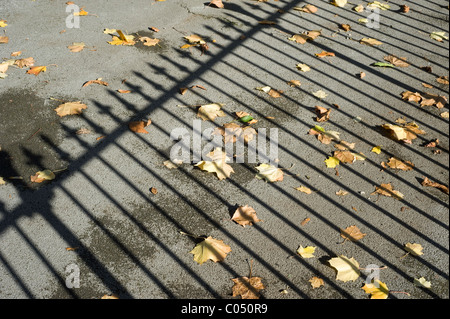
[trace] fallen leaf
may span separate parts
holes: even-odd
[[[371,151],[377,154],[380,154],[381,152],[381,148],[380,146],[377,146],[373,147]]]
[[[362,38],[360,41],[361,44],[372,46],[376,45],[380,45],[383,43],[375,39],[371,38]]]
[[[448,119],[449,117],[449,113],[447,110],[446,112],[440,113],[440,116],[443,118]]]
[[[69,115],[78,115],[82,113],[82,110],[87,108],[87,105],[83,104],[79,101],[75,101],[77,102],[67,102],[62,104],[58,106],[55,110],[60,117],[63,117]]]
[[[442,84],[444,84],[449,85],[449,81],[448,76],[441,76],[437,78],[436,77],[436,81]]]
[[[182,161],[180,160],[176,160],[170,161],[172,160],[167,160],[163,162],[163,165],[170,169],[177,168],[182,164]]]
[[[395,68],[395,65],[391,64],[392,63],[382,62],[375,62],[377,63],[373,63],[372,66],[381,67],[388,67]]]
[[[336,195],[340,196],[344,196],[348,194],[349,193],[343,190],[339,190],[339,191],[335,193]]]
[[[151,193],[155,195],[158,193],[157,189],[155,187],[151,187],[150,190]]]
[[[303,186],[299,186],[301,187],[294,188],[297,190],[304,193],[308,194],[312,194],[312,190],[310,188]]]
[[[433,86],[427,83],[422,83],[422,86],[428,88],[433,88]]]
[[[211,104],[203,105],[199,107],[197,115],[199,117],[204,121],[208,120],[213,121],[217,118],[215,117],[221,117],[225,116],[225,114],[221,109],[223,105],[224,104],[218,103],[213,103]]]
[[[88,86],[92,84],[97,84],[105,86],[106,86],[110,85],[106,82],[101,80],[103,79],[101,78],[99,78],[95,80],[91,80],[84,83],[82,87],[84,87]]]
[[[352,9],[355,11],[360,13],[360,12],[364,11],[364,6],[361,4],[356,6]]]
[[[329,144],[334,140],[340,141],[339,137],[340,133],[339,132],[331,131],[327,131],[317,124],[314,128],[310,129],[309,133],[307,134],[312,135],[316,135],[319,141],[324,144]]]
[[[448,102],[447,98],[444,96],[437,95],[429,93],[425,93],[421,94],[422,99],[420,103],[421,106],[433,106],[433,105],[440,109],[444,107]]]
[[[149,134],[149,132],[144,128],[151,124],[151,120],[147,120],[149,121],[135,121],[129,122],[128,126],[130,130],[136,133]]]
[[[446,34],[446,33],[442,31],[439,32],[437,31],[430,33],[430,37],[435,40],[441,42],[443,42],[444,38],[446,40],[448,40],[448,37],[444,35]]]
[[[343,29],[345,31],[349,31],[351,30],[351,26],[348,24],[342,24],[340,25],[341,29]]]
[[[332,159],[333,158],[335,158],[339,160],[340,162],[348,164],[348,163],[352,163],[356,160],[355,157],[354,153],[351,152],[347,150],[340,150],[338,151],[334,151]]]
[[[341,228],[341,237],[345,239],[345,240],[356,241],[357,241],[365,237],[367,234],[361,232],[359,228],[357,226],[353,225],[354,226],[350,226],[343,230]]]
[[[331,52],[322,51],[321,53],[316,53],[315,55],[320,58],[322,58],[328,56],[335,56],[335,53]]]
[[[117,32],[117,29],[111,29],[105,28],[103,32],[103,33],[108,34],[112,34]]]
[[[304,248],[301,246],[297,249],[297,253],[303,258],[314,258],[315,256],[313,255],[315,251],[316,247],[310,246]]]
[[[365,77],[366,75],[366,73],[364,72],[360,72],[359,76],[361,79]]]
[[[317,115],[316,121],[319,122],[324,122],[329,120],[330,119],[330,115],[331,109],[327,109],[323,107],[319,106],[315,106],[315,112]]]
[[[212,0],[209,4],[208,6],[211,6],[212,5],[218,8],[224,8],[224,6],[222,2],[222,0]]]
[[[406,13],[410,11],[410,7],[406,5],[401,5],[400,8],[401,8],[401,12]]]
[[[33,74],[37,76],[38,74],[42,72],[46,72],[46,66],[33,66],[35,67],[31,67],[27,72],[27,74]]]
[[[327,94],[323,90],[319,90],[317,91],[312,93],[312,94],[320,99],[323,99],[327,97],[329,95]]]
[[[130,46],[135,44],[134,37],[133,35],[126,35],[120,30],[115,30],[119,35],[119,37],[115,36],[112,37],[112,41],[107,42],[112,45],[125,45]]]
[[[387,164],[390,168],[397,169],[405,171],[413,170],[414,166],[413,162],[407,161],[404,162],[394,157],[389,158],[389,162]]]
[[[153,38],[147,37],[140,37],[139,40],[144,43],[142,44],[145,46],[153,46],[157,45],[160,41],[160,39]]]
[[[324,161],[328,169],[329,168],[334,168],[339,165],[340,162],[339,159],[338,159],[334,157],[330,157]]]
[[[328,261],[331,267],[335,268],[337,272],[336,280],[340,280],[344,282],[353,281],[359,278],[360,274],[359,264],[353,257],[349,258],[343,255],[338,257],[332,258]]]
[[[225,152],[223,152],[221,148],[216,148],[211,152],[207,155],[212,161],[201,161],[194,165],[205,171],[215,173],[218,179],[221,180],[225,179],[231,176],[231,173],[235,173],[233,169],[229,164],[225,163],[230,159],[227,157]]]
[[[215,262],[221,262],[225,259],[227,255],[231,250],[230,246],[227,245],[221,240],[214,239],[214,238],[210,236],[205,239],[196,245],[190,253],[194,254],[194,261],[201,265],[209,259]]]
[[[206,44],[202,37],[201,37],[197,35],[193,34],[189,36],[185,36],[184,39],[186,39],[189,43],[194,44]]]
[[[449,194],[449,190],[448,187],[442,184],[437,183],[432,181],[427,178],[429,177],[424,177],[424,179],[421,183],[422,186],[431,187],[437,188],[444,192],[444,193]]]
[[[284,92],[279,90],[270,89],[268,93],[268,95],[269,95],[274,98],[278,98],[282,96],[280,95]]]
[[[129,90],[118,89],[117,92],[123,94],[131,93],[131,91]]]
[[[374,283],[366,283],[362,288],[366,293],[371,295],[371,299],[387,299],[389,294],[389,289],[388,291],[387,285],[379,280],[375,280]]]
[[[392,197],[399,200],[403,199],[404,195],[398,191],[393,189],[392,185],[389,183],[385,183],[378,186],[376,186],[376,191],[372,193],[371,194],[371,195],[378,194],[389,197]]]
[[[70,51],[75,53],[78,52],[82,51],[85,47],[86,45],[82,42],[80,43],[74,43],[71,45],[70,45],[67,47]]]
[[[405,244],[405,250],[409,253],[413,255],[418,256],[423,255],[423,251],[422,253],[423,248],[421,244],[413,243],[409,243]]]
[[[261,20],[263,21],[259,21],[258,23],[264,25],[274,25],[278,24],[274,21],[266,20]]]
[[[88,129],[86,128],[82,128],[76,131],[77,136],[78,135],[90,134],[92,132]]]
[[[12,52],[10,56],[14,57],[19,56],[22,54],[22,51],[14,51],[16,52]]]
[[[6,182],[3,177],[0,177],[0,185],[5,185],[6,183]]]
[[[270,164],[263,163],[256,167],[257,171],[258,169],[258,174],[256,174],[256,178],[260,179],[264,179],[269,182],[273,182],[282,181],[283,179],[283,171],[277,167]]]
[[[340,150],[350,150],[355,148],[355,143],[351,143],[344,141],[341,140],[339,143],[340,144],[335,144],[335,147],[339,149]]]
[[[343,7],[347,4],[347,0],[332,0],[332,4],[334,4],[334,5],[339,7]]]
[[[74,12],[73,15],[76,16],[84,16],[88,15],[88,11],[87,13],[82,7],[79,12]]]
[[[402,99],[411,102],[415,102],[419,103],[422,99],[422,97],[420,93],[416,92],[414,93],[410,91],[404,91],[406,92],[402,92]]]
[[[34,65],[35,61],[33,57],[29,57],[29,58],[18,59],[14,61],[14,64],[18,66],[19,68],[30,67]]]
[[[427,288],[429,288],[427,289],[431,288],[431,282],[427,281],[424,277],[422,277],[418,279],[416,278],[414,278],[414,284],[417,286]]]
[[[437,147],[435,146],[439,145],[439,139],[435,139],[431,141],[425,145],[423,146],[426,147]]]
[[[300,224],[301,226],[305,226],[310,220],[310,218],[305,218]]]
[[[292,87],[297,87],[301,85],[301,82],[298,80],[292,80],[286,83],[288,84],[288,85]]]
[[[387,3],[383,3],[385,4],[378,2],[380,1],[376,1],[369,3],[367,7],[370,8],[378,8],[382,10],[388,10],[390,9],[390,5]]]
[[[5,23],[8,21],[4,20],[0,20],[0,27],[6,27],[8,24]]]
[[[243,206],[240,206],[234,213],[231,219],[240,225],[244,227],[247,225],[254,225],[252,224],[258,222],[262,221],[256,216],[256,211],[251,207],[247,205]]]
[[[403,57],[400,57],[400,58],[393,55],[388,55],[390,56],[385,56],[384,59],[386,61],[397,67],[408,67],[410,64],[406,62],[407,58]]]
[[[9,37],[5,36],[0,36],[0,43],[8,43],[9,41]]]
[[[425,131],[419,129],[419,127],[414,123],[407,123],[406,125],[402,126],[395,125],[389,124],[385,124],[381,126],[382,128],[390,138],[399,141],[410,141],[417,138],[417,134],[425,134]]]
[[[323,279],[322,279],[318,277],[314,277],[309,280],[309,283],[310,281],[312,287],[314,288],[312,289],[318,288],[324,285],[324,283]]]
[[[54,173],[50,170],[47,169],[43,171],[39,171],[34,175],[30,177],[32,183],[40,183],[46,180],[53,180],[56,178]]]
[[[109,295],[106,295],[106,294],[102,296],[101,299],[119,299],[118,295],[113,294]]]
[[[297,69],[303,72],[307,72],[311,70],[309,66],[308,65],[299,63],[299,64],[296,65]]]
[[[259,290],[265,289],[265,288],[260,277],[238,277],[231,280],[235,283],[232,289],[233,295],[231,296],[235,297],[240,295],[244,299],[259,299],[260,295]]]

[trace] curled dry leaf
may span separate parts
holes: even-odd
[[[371,195],[378,194],[389,197],[392,197],[399,200],[403,199],[404,195],[398,191],[393,189],[392,185],[389,183],[385,183],[378,186],[376,186],[376,191],[372,193],[371,194]]]
[[[225,152],[223,152],[221,148],[216,148],[207,155],[212,161],[201,161],[194,165],[205,171],[215,173],[218,179],[221,180],[225,179],[231,176],[234,171],[232,167],[228,164],[229,158],[227,157]]]
[[[77,101],[75,102],[67,102],[62,104],[58,106],[55,110],[60,117],[63,117],[69,115],[78,115],[82,113],[82,110],[87,108],[86,104],[81,103],[81,101]]]
[[[9,37],[5,36],[0,36],[0,44],[3,43],[8,43],[9,41]]]
[[[360,41],[361,45],[362,44],[371,46],[378,45],[384,44],[382,42],[372,38],[362,38]]]
[[[35,61],[33,57],[29,57],[29,58],[18,59],[14,61],[14,65],[17,65],[19,68],[30,67],[34,65]]]
[[[316,121],[319,122],[324,122],[329,120],[330,119],[330,115],[331,109],[327,109],[323,107],[319,106],[315,106],[315,112],[317,115]]]
[[[321,53],[316,53],[315,55],[320,58],[322,58],[328,56],[335,56],[335,53],[331,52],[322,51]]]
[[[348,24],[342,24],[340,25],[341,29],[343,29],[345,31],[349,31],[351,30],[351,26]]]
[[[92,84],[97,84],[105,86],[106,86],[110,85],[106,82],[101,80],[103,79],[101,78],[99,78],[95,80],[91,80],[84,83],[82,87],[84,87],[88,86]]]
[[[403,57],[397,57],[394,55],[384,56],[384,60],[390,63],[395,66],[400,67],[407,67],[410,65],[407,61],[406,63],[407,58]]]
[[[144,128],[151,124],[151,120],[146,120],[148,121],[133,121],[128,124],[129,129],[134,132],[136,133],[149,134],[149,132]]]
[[[359,228],[357,226],[353,225],[354,226],[350,226],[343,230],[341,228],[341,237],[345,239],[345,240],[356,241],[357,241],[365,237],[367,234],[361,232]]]
[[[413,162],[407,161],[404,162],[394,157],[389,158],[389,162],[387,164],[390,168],[397,169],[405,171],[413,170],[414,166]]]
[[[264,285],[263,285],[261,277],[240,277],[232,279],[234,286],[232,287],[233,297],[240,296],[244,299],[259,299],[260,295],[259,290],[265,289]]]
[[[37,76],[38,74],[42,72],[46,72],[46,66],[33,66],[35,67],[31,67],[27,72],[27,74],[33,74]]]
[[[128,90],[118,89],[117,92],[123,94],[131,93],[131,90]]]
[[[436,81],[442,84],[444,84],[449,85],[449,81],[448,76],[441,76],[437,78],[436,77]]]
[[[256,216],[256,211],[251,207],[247,205],[243,206],[241,206],[237,208],[237,209],[234,213],[231,219],[240,225],[244,227],[247,225],[251,226],[254,222],[255,223],[262,221]]]
[[[209,4],[208,6],[213,6],[219,8],[224,8],[224,6],[222,0],[212,0]]]
[[[409,243],[405,244],[405,250],[409,253],[413,255],[418,256],[423,255],[423,251],[422,253],[423,248],[421,244],[413,243]]]
[[[227,255],[231,250],[230,246],[227,245],[221,240],[214,239],[214,238],[210,236],[205,239],[196,245],[190,253],[194,254],[194,261],[201,265],[209,259],[215,262],[221,262],[225,259]]]
[[[46,180],[52,180],[56,178],[54,173],[50,170],[46,169],[47,170],[39,171],[34,175],[30,177],[32,183],[41,183]]]
[[[311,135],[316,135],[319,141],[324,144],[330,144],[332,140],[340,141],[340,136],[339,138],[340,133],[335,131],[326,131],[325,129],[318,125],[317,125],[313,128],[311,128],[308,134]]]
[[[303,186],[302,186],[295,188],[295,189],[306,194],[312,194],[312,190],[310,188]]]
[[[286,83],[288,84],[288,85],[292,87],[297,87],[301,85],[301,82],[298,80],[292,80]]]
[[[443,192],[447,194],[449,194],[449,188],[446,186],[442,184],[440,184],[436,182],[432,182],[428,177],[424,177],[424,179],[421,183],[422,186],[431,187],[433,187],[439,189]]]
[[[282,181],[283,179],[283,171],[277,167],[270,164],[263,163],[256,167],[257,171],[258,169],[258,174],[256,174],[256,178],[259,179],[263,179],[269,182],[273,182]]]
[[[160,41],[160,39],[153,38],[147,37],[140,37],[139,40],[144,43],[142,44],[145,46],[153,46],[157,45]]]

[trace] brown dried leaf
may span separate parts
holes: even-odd
[[[331,109],[327,109],[323,107],[319,106],[315,106],[315,112],[317,115],[316,121],[319,122],[324,122],[329,120],[330,119],[330,115]]]
[[[449,194],[449,188],[446,186],[445,185],[434,182],[433,182],[427,178],[429,177],[424,177],[424,179],[421,184],[423,186],[432,187],[440,189],[443,192],[447,194]]]
[[[27,58],[19,59],[15,60],[14,64],[18,66],[19,68],[30,67],[34,65],[35,61],[33,57],[31,57]]]
[[[233,297],[240,296],[244,299],[259,299],[260,295],[259,290],[265,289],[265,288],[260,277],[238,277],[231,280],[236,284],[232,287]]]
[[[146,121],[148,122],[142,121],[133,121],[128,124],[130,130],[136,133],[148,134],[149,132],[144,128],[151,124],[151,120]]]
[[[251,207],[247,205],[243,206],[240,206],[234,213],[231,219],[240,225],[244,227],[247,225],[251,226],[254,222],[255,223],[262,221],[256,216],[256,211]]]
[[[97,84],[105,86],[106,86],[110,85],[106,82],[101,80],[101,78],[99,78],[95,80],[91,80],[84,83],[82,87],[84,87],[88,86],[92,84]]]
[[[345,239],[345,240],[356,241],[361,239],[365,237],[367,235],[366,234],[361,232],[359,228],[357,226],[353,225],[354,226],[350,226],[343,230],[341,228],[341,237]]]
[[[372,193],[371,194],[371,195],[378,194],[389,197],[393,197],[398,200],[403,199],[404,195],[398,191],[393,189],[392,185],[389,183],[385,184],[381,184],[380,186],[376,186],[376,191]]]
[[[63,117],[69,115],[78,115],[82,113],[82,110],[87,108],[87,105],[81,103],[81,101],[77,101],[75,102],[67,102],[62,104],[58,106],[55,110],[60,117]]]
[[[414,166],[413,162],[407,161],[404,162],[394,157],[392,157],[388,160],[390,161],[386,164],[393,169],[397,169],[405,171],[413,170]]]
[[[384,57],[384,60],[396,66],[397,67],[408,67],[410,64],[406,62],[406,59],[408,58],[402,57],[397,57],[393,55],[389,55]]]

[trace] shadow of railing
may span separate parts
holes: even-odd
[[[262,118],[264,114],[249,103],[209,80],[205,73],[211,72],[225,83],[232,83],[257,102],[265,104],[283,113],[299,126],[309,128],[315,124],[287,111],[280,105],[267,99],[253,90],[242,86],[240,82],[214,69],[219,63],[256,83],[260,80],[226,61],[226,57],[232,56],[255,68],[264,68],[267,73],[280,80],[285,80],[265,65],[261,66],[234,52],[240,46],[269,61],[277,68],[287,68],[273,58],[265,56],[246,44],[246,40],[237,40],[206,26],[205,28],[232,42],[230,46],[215,45],[220,51],[215,54],[208,52],[203,57],[208,63],[203,63],[187,52],[175,50],[178,56],[197,66],[194,73],[175,59],[163,55],[159,56],[160,61],[186,74],[181,80],[170,74],[170,69],[150,64],[148,69],[171,82],[172,86],[167,90],[143,72],[134,71],[137,80],[142,81],[160,95],[156,98],[144,92],[140,86],[129,80],[124,84],[147,103],[142,109],[117,93],[106,89],[115,102],[109,105],[92,98],[91,103],[99,113],[114,124],[114,131],[107,133],[102,126],[87,117],[81,116],[81,121],[105,137],[93,146],[74,134],[73,129],[63,124],[62,129],[73,138],[72,142],[85,150],[84,154],[70,163],[67,170],[58,175],[57,179],[35,190],[25,189],[27,184],[20,180],[15,184],[20,191],[21,203],[10,211],[0,201],[0,235],[11,229],[17,232],[36,257],[51,273],[70,298],[80,297],[75,290],[67,288],[63,277],[21,227],[18,222],[25,216],[39,215],[71,246],[80,248],[75,252],[92,273],[96,274],[107,288],[125,298],[135,297],[125,282],[120,279],[57,215],[50,203],[57,191],[63,193],[93,225],[104,233],[150,281],[154,283],[166,298],[178,298],[177,294],[146,263],[91,212],[90,207],[76,196],[64,182],[72,178],[70,172],[74,172],[94,189],[128,221],[138,229],[174,263],[181,267],[192,281],[203,287],[206,293],[214,298],[223,298],[227,296],[195,270],[169,245],[134,215],[115,193],[107,190],[84,168],[94,161],[107,169],[114,178],[120,179],[138,200],[153,208],[163,220],[168,229],[191,233],[194,229],[176,218],[167,207],[150,197],[122,170],[116,167],[114,160],[103,154],[112,147],[125,158],[128,166],[137,166],[172,193],[182,203],[190,208],[190,213],[224,235],[235,247],[254,260],[281,283],[287,286],[301,298],[311,298],[306,288],[301,287],[289,276],[278,269],[277,264],[269,260],[225,226],[180,189],[177,179],[183,179],[190,186],[204,193],[207,201],[217,202],[228,209],[236,204],[221,192],[212,193],[198,171],[191,170],[189,164],[177,168],[178,177],[169,182],[157,168],[141,159],[118,140],[130,133],[126,121],[114,114],[113,107],[121,107],[133,113],[133,118],[139,119],[151,117],[154,112],[163,112],[170,120],[170,125],[153,119],[151,128],[170,141],[170,130],[177,126],[190,127],[193,113],[181,119],[166,103],[174,101],[185,102],[179,93],[180,83],[187,86],[200,80],[226,99],[233,101]],[[267,118],[266,124],[280,129],[281,133],[289,137],[292,144],[280,144],[279,149],[286,155],[301,163],[311,171],[323,175],[328,184],[345,190],[357,198],[358,202],[365,205],[381,216],[389,218],[400,231],[405,231],[424,241],[435,250],[448,255],[448,248],[393,213],[390,209],[365,198],[345,183],[326,173],[306,156],[297,153],[291,147],[297,143],[307,148],[309,153],[329,157],[329,153],[310,141],[306,133],[292,130],[292,122],[287,125]],[[283,213],[283,208],[274,207],[269,199],[231,178],[220,182],[227,188],[250,198],[279,222],[279,228],[284,227],[322,250],[329,256],[339,256],[338,250],[322,238],[303,229]],[[341,214],[362,225],[383,240],[383,244],[388,244],[402,251],[404,244],[384,230],[377,224],[364,218],[323,192],[318,192],[317,196],[322,202],[333,207],[336,213]],[[281,183],[266,185],[274,197],[281,198],[306,211],[328,228],[332,233],[339,234],[342,228],[326,214],[314,208],[285,189]],[[367,255],[389,267],[397,276],[410,281],[410,275],[402,269],[388,256],[383,256],[368,244],[359,241],[352,243]],[[293,259],[296,264],[322,277],[328,286],[342,298],[355,298],[353,294],[334,281],[329,279],[330,275],[296,255]],[[256,224],[253,228],[254,232],[288,256],[293,254],[292,247],[280,239],[276,231]],[[402,176],[386,171],[390,178],[407,186],[414,196],[423,196],[426,200],[448,208],[448,201],[426,192]],[[404,200],[403,204],[435,226],[438,232],[448,231],[448,225],[412,201]],[[170,142],[163,146],[141,135],[133,134],[131,138],[160,158],[169,159],[166,150]],[[36,295],[5,257],[0,253],[0,261],[27,297],[32,298]],[[358,181],[377,186],[376,180],[350,166],[345,166],[344,170]],[[448,280],[448,273],[423,258],[417,257],[417,262],[438,277]],[[411,147],[406,147],[423,161],[444,170],[449,166],[439,162]],[[371,140],[355,134],[352,130],[337,122],[328,122],[349,136],[371,145]],[[41,139],[62,158],[70,158],[70,154],[61,149],[42,134]],[[264,33],[265,27],[258,24],[245,34],[246,38],[264,44],[254,36]],[[219,265],[228,276],[241,277],[235,265],[224,262]],[[315,185],[310,181],[297,175],[291,175],[293,181],[314,189]],[[296,58],[267,43],[275,55],[290,59]],[[256,171],[248,164],[234,164],[249,176]],[[409,88],[382,73],[370,70],[375,75],[388,80],[401,87]],[[363,107],[365,111],[385,122],[390,120],[368,107]],[[282,9],[286,12],[303,2],[299,0],[284,4]],[[24,151],[25,156],[38,166],[43,166],[35,155]],[[207,95],[200,92],[191,92],[195,97],[213,103]],[[297,104],[309,111],[306,107],[287,94],[282,97],[288,102]],[[232,4],[242,14],[257,19],[251,13],[238,5]],[[330,75],[344,89],[354,89],[337,77]],[[333,89],[328,89],[334,94],[352,104],[350,99]],[[284,14],[267,12],[267,20],[272,20]],[[422,292],[432,298],[442,298],[432,291],[426,290]],[[366,96],[386,108],[390,106],[372,96]],[[332,66],[336,71],[351,76],[349,72],[337,66]],[[352,115],[339,108],[338,113],[350,119]],[[376,129],[367,123],[361,123],[374,134]],[[427,124],[429,128],[442,135],[448,137],[437,128]],[[377,163],[367,159],[367,166],[378,167]],[[326,46],[314,43],[318,49],[329,50]],[[366,66],[352,60],[356,66],[367,70]],[[428,172],[415,167],[417,172],[429,176]],[[376,88],[381,92],[391,94],[383,88]],[[436,174],[431,179],[442,182]],[[186,236],[193,245],[197,241]],[[357,90],[358,94],[368,95],[361,90]],[[9,169],[9,176],[17,175]],[[309,78],[310,83],[321,84]],[[409,114],[396,110],[404,116]],[[280,169],[289,169],[280,164]],[[387,151],[386,155],[395,156]]]

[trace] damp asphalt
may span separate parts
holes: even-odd
[[[232,295],[233,278],[248,276],[260,277],[265,288],[258,291],[263,299],[369,299],[362,286],[375,276],[391,290],[409,293],[390,293],[389,299],[447,299],[448,294],[448,194],[437,188],[422,186],[425,177],[448,187],[449,121],[441,115],[449,109],[402,100],[403,91],[427,93],[448,97],[448,85],[435,80],[448,74],[448,40],[436,41],[429,34],[448,30],[448,1],[389,0],[390,9],[376,12],[357,12],[352,8],[363,1],[340,8],[325,1],[225,0],[223,9],[211,7],[205,0],[73,1],[87,12],[73,29],[69,27],[66,1],[27,1],[1,0],[0,20],[7,20],[0,34],[9,38],[8,43],[0,43],[0,59],[6,60],[33,57],[37,66],[47,66],[46,72],[27,74],[28,69],[10,65],[4,79],[0,79],[0,175],[6,183],[0,186],[0,299],[98,299],[108,294],[123,299],[241,299]],[[284,172],[284,180],[271,183],[255,178],[257,162],[230,163],[235,173],[220,181],[215,174],[201,170],[190,161],[170,170],[165,164],[176,141],[170,138],[174,129],[185,129],[192,141],[198,105],[222,103],[225,116],[201,123],[202,130],[237,121],[234,112],[245,111],[258,121],[253,128],[276,133],[278,141],[278,166]],[[328,169],[324,162],[336,150],[334,143],[324,144],[308,132],[316,125],[339,133],[342,140],[355,144],[355,151],[364,154],[365,159]],[[232,249],[222,262],[195,263],[191,250],[207,235],[222,241]],[[425,132],[409,143],[395,141],[380,133],[381,124],[398,124],[398,119],[415,123]],[[339,281],[329,260],[338,256],[352,257],[360,264],[360,276],[353,281]],[[120,29],[126,34],[160,39],[158,45],[147,47],[141,41],[132,46],[115,46],[108,43],[112,38],[104,29]],[[245,227],[230,220],[237,206],[251,205],[261,221]],[[59,104],[76,101],[87,104],[82,114],[60,117],[54,110]],[[409,67],[374,67],[388,55],[406,57]],[[310,30],[321,30],[321,36],[302,45],[287,38]],[[374,193],[376,186],[389,183],[404,196],[402,200]],[[365,236],[357,241],[344,240],[340,231],[355,224]],[[393,157],[413,163],[414,169],[405,171],[382,166]],[[129,131],[128,122],[152,120],[145,135]],[[33,184],[30,177],[48,168],[56,178]],[[317,123],[315,105],[331,109],[329,121]],[[207,46],[182,47],[191,34],[202,36]],[[304,258],[296,252],[299,247],[315,246],[314,258]],[[421,244],[423,255],[406,254],[406,243]],[[277,98],[255,88],[268,86],[283,93]],[[358,43],[363,38],[375,38],[383,44],[371,47]],[[319,8],[314,14],[295,10],[309,3]],[[80,52],[72,52],[66,47],[83,41],[85,48]],[[323,287],[313,288],[310,281],[314,276],[323,279]],[[414,284],[421,276],[431,283],[431,289]],[[372,28],[357,21],[363,17],[379,24]],[[109,86],[82,84],[100,78]],[[296,66],[301,63],[311,66],[310,72],[301,72]],[[295,190],[302,185],[312,190],[311,195]],[[315,56],[324,51],[336,54],[323,58]],[[321,90],[328,95],[321,99],[312,94]],[[301,86],[289,86],[290,80],[299,80]],[[438,140],[436,147],[424,147],[428,142]],[[352,30],[344,31],[339,25],[348,23]],[[400,7],[407,4],[411,9],[405,14]],[[380,146],[382,153],[371,152],[374,146]]]

